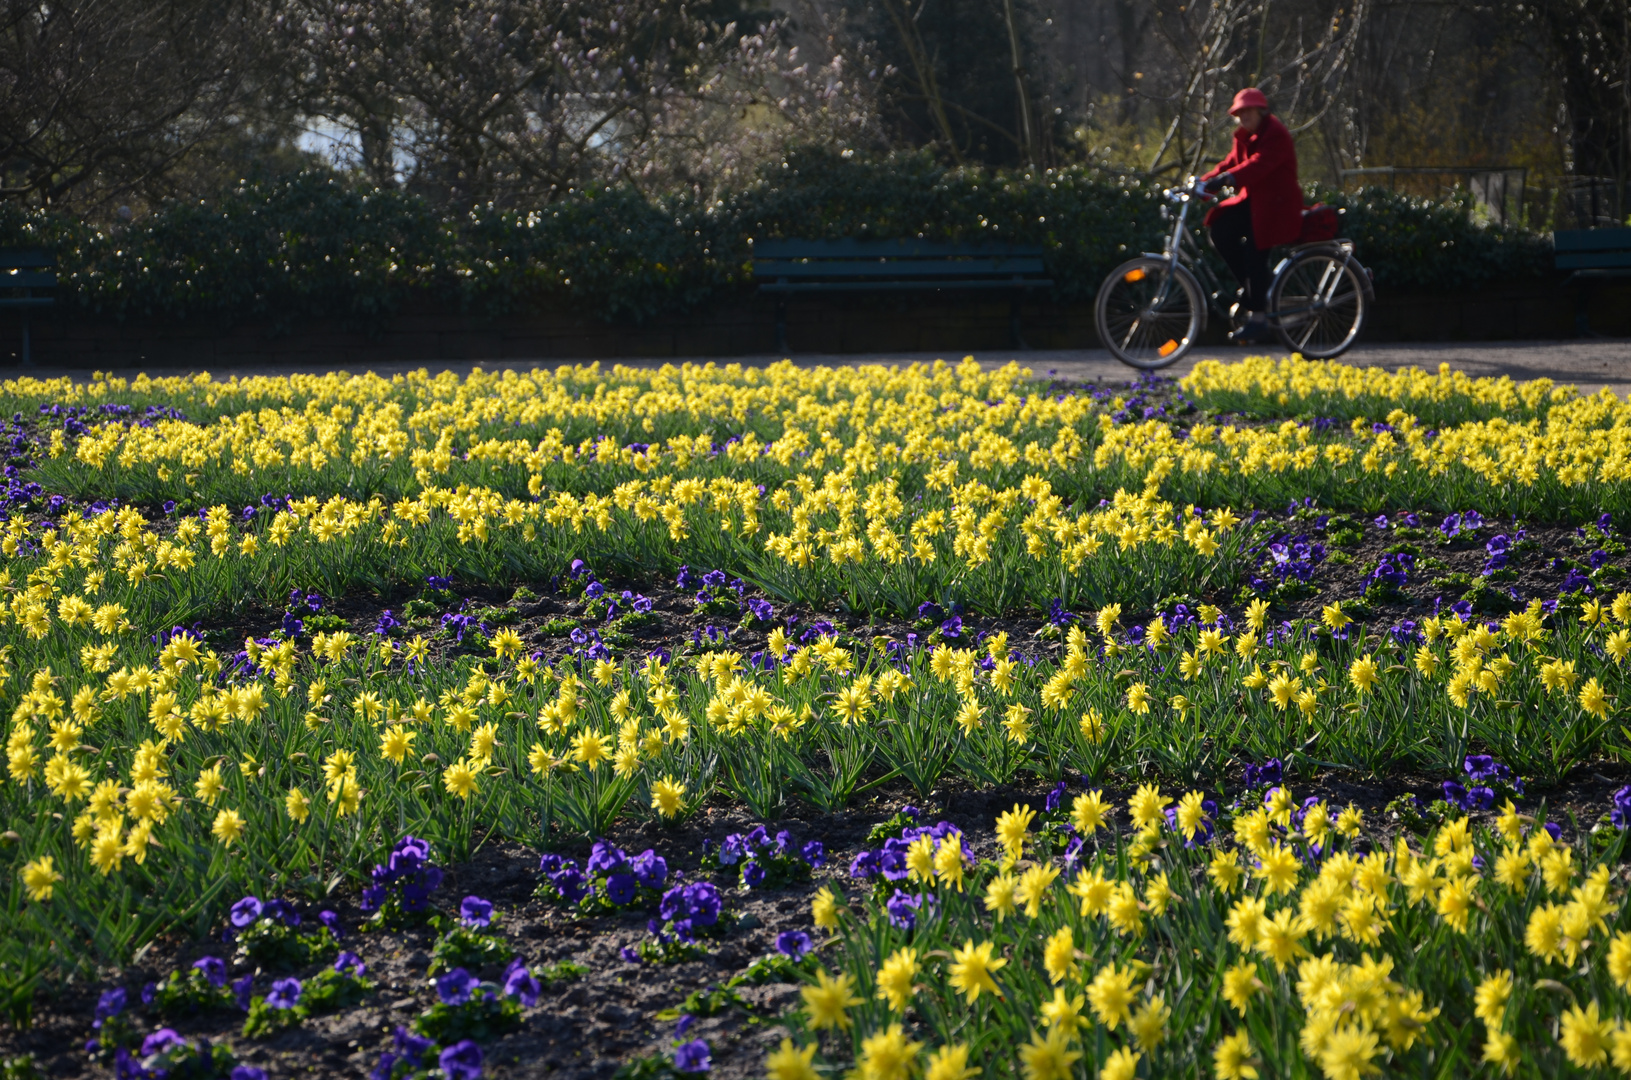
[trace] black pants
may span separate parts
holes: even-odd
[[[1267,251],[1258,248],[1254,238],[1249,200],[1220,209],[1210,226],[1210,237],[1213,245],[1243,287],[1243,307],[1247,312],[1259,313],[1267,310],[1270,275]]]

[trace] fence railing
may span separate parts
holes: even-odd
[[[1627,182],[1611,177],[1579,176],[1566,177],[1560,188],[1560,216],[1566,214],[1575,228],[1617,227],[1626,224],[1631,207],[1628,203]]]
[[[1378,185],[1430,198],[1441,198],[1456,188],[1467,190],[1490,220],[1503,224],[1523,224],[1535,229],[1616,227],[1625,225],[1631,212],[1631,183],[1614,177],[1573,175],[1532,180],[1526,167],[1499,165],[1458,166],[1379,166],[1340,170],[1343,188]]]
[[[1340,175],[1345,189],[1352,180],[1361,185],[1384,183],[1390,188],[1436,197],[1442,196],[1448,188],[1463,187],[1469,189],[1477,203],[1493,220],[1503,224],[1515,224],[1522,220],[1528,171],[1525,166],[1382,166],[1340,170]]]

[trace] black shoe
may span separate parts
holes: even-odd
[[[1266,321],[1259,316],[1253,316],[1241,327],[1228,335],[1229,343],[1237,345],[1257,345],[1274,343],[1276,338]]]

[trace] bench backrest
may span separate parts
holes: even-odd
[[[1553,234],[1556,268],[1562,270],[1631,268],[1631,228],[1602,228],[1604,229],[1560,230]]]
[[[880,241],[845,239],[841,240],[770,240],[755,242],[753,252],[755,277],[795,280],[851,278],[950,280],[999,276],[1021,278],[1044,274],[1041,245],[951,243],[915,240],[888,240]]]
[[[41,249],[0,249],[0,288],[54,288],[58,283],[55,271],[56,261],[54,253]]]

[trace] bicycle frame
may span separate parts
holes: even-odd
[[[1161,252],[1142,252],[1143,257],[1167,261],[1169,271],[1155,306],[1164,302],[1177,268],[1182,265],[1201,285],[1206,304],[1201,313],[1200,330],[1205,331],[1209,312],[1223,319],[1232,318],[1221,302],[1223,286],[1204,261],[1197,244],[1186,228],[1188,210],[1197,197],[1192,189],[1168,189],[1165,196],[1178,207],[1172,229]],[[1352,266],[1369,299],[1375,301],[1369,272],[1354,256],[1354,244],[1348,240],[1333,240],[1296,245],[1275,265],[1269,294],[1300,253],[1313,250],[1323,250],[1344,266]],[[1264,313],[1270,325],[1296,325],[1307,314],[1318,309],[1316,304]]]
[[[1364,292],[1367,301],[1374,302],[1375,298],[1370,273],[1354,256],[1354,243],[1350,240],[1339,239],[1296,245],[1276,265],[1270,291],[1273,296],[1276,291],[1273,287],[1302,253],[1318,250],[1332,259],[1317,285],[1318,293],[1328,300],[1330,291],[1341,279],[1340,268],[1351,267]],[[1268,319],[1273,325],[1292,326],[1305,321],[1302,316],[1320,309],[1322,304],[1317,303],[1298,307],[1280,308],[1268,314]]]
[[[1169,190],[1166,194],[1169,200],[1178,203],[1178,208],[1172,231],[1165,241],[1163,252],[1142,252],[1143,257],[1162,260],[1168,262],[1168,273],[1152,307],[1159,307],[1164,304],[1178,267],[1182,266],[1198,279],[1207,303],[1201,310],[1199,330],[1205,332],[1210,310],[1217,310],[1218,281],[1200,258],[1200,252],[1185,227],[1189,207],[1192,197],[1188,191],[1180,192]],[[1185,245],[1194,251],[1186,257]]]

